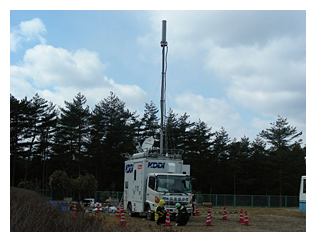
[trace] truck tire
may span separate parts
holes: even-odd
[[[130,202],[127,207],[128,213],[128,214],[130,217],[134,217],[135,215],[136,214],[132,212],[132,206]]]
[[[147,212],[146,216],[149,221],[154,221],[154,213],[152,212],[151,211],[149,207],[147,208]]]

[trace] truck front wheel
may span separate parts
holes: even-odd
[[[149,207],[147,208],[147,212],[146,216],[149,221],[154,221],[154,213],[152,212],[151,211]]]

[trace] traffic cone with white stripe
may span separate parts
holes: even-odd
[[[117,207],[116,218],[115,216],[116,220],[118,218],[120,218],[120,208],[118,203]]]
[[[100,208],[100,203],[98,203],[96,214],[97,212],[97,214],[101,213]]]
[[[210,207],[209,208],[207,218],[205,226],[215,226],[211,224],[211,216],[212,218]]]
[[[245,214],[244,225],[249,226],[249,223],[247,210],[246,209]]]
[[[77,212],[76,206],[76,202],[74,201],[73,209],[72,213],[76,214]]]
[[[226,211],[226,207],[224,207],[223,215],[222,220],[227,220]]]
[[[245,222],[244,221],[243,214],[243,210],[241,208],[239,221],[241,223]]]
[[[168,209],[167,211],[166,218],[164,226],[170,226],[170,214]]]
[[[196,205],[195,216],[199,216],[198,207],[198,205]]]
[[[125,216],[124,209],[121,209],[121,216],[120,227],[126,227]]]

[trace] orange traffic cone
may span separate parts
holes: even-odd
[[[222,220],[227,220],[226,211],[226,207],[224,207],[223,215]]]
[[[210,214],[211,216],[212,218],[211,211],[211,209],[209,205],[208,214]]]
[[[198,207],[198,205],[196,205],[195,216],[199,216]]]
[[[76,202],[74,201],[73,209],[72,213],[75,213],[76,215],[77,211],[76,206]]]
[[[126,227],[125,217],[124,210],[123,208],[121,211],[121,216],[120,227]]]
[[[115,216],[116,220],[118,218],[120,218],[120,212],[119,203],[117,206],[116,218]]]
[[[100,208],[100,203],[98,203],[96,214],[97,212],[97,214],[101,213]]]
[[[239,222],[243,223],[244,221],[243,215],[243,211],[241,208],[240,215]]]
[[[247,210],[246,209],[245,214],[244,225],[249,226],[249,223]]]
[[[211,224],[211,212],[209,207],[209,212],[208,213],[206,222],[205,226],[215,226]]]
[[[170,217],[169,210],[167,210],[166,218],[164,226],[170,226]]]

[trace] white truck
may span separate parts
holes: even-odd
[[[154,211],[157,206],[161,198],[166,202],[165,209],[169,209],[170,215],[175,215],[176,211],[175,204],[179,203],[186,206],[189,213],[193,212],[193,204],[192,181],[194,178],[190,177],[190,165],[184,165],[181,159],[181,154],[178,153],[162,155],[154,152],[152,153],[148,152],[150,146],[151,147],[153,143],[153,136],[145,140],[142,150],[147,150],[145,151],[134,154],[129,160],[125,161],[124,192],[124,208],[130,216],[134,216],[145,213],[148,220],[154,220]]]

